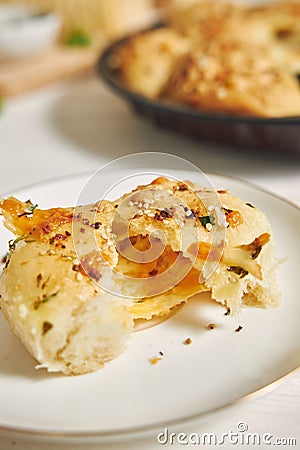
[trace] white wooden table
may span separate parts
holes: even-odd
[[[55,177],[87,171],[93,171],[110,160],[133,152],[150,151],[168,152],[186,158],[205,171],[216,172],[252,181],[299,204],[300,204],[300,178],[299,161],[284,156],[276,157],[270,154],[257,154],[247,151],[226,149],[219,147],[196,143],[182,137],[173,135],[157,128],[130,113],[127,106],[112,94],[95,77],[58,85],[6,102],[4,111],[0,119],[0,190],[1,194],[25,185]],[[221,434],[236,429],[237,424],[242,421],[247,423],[249,432],[269,433],[276,437],[291,437],[297,439],[297,445],[289,448],[300,448],[300,370],[291,376],[269,393],[225,409],[207,417],[200,423],[184,427],[183,432],[207,432]],[[19,439],[0,436],[0,450],[18,449],[23,450],[39,450],[67,448],[58,445],[23,442]],[[148,441],[98,445],[90,448],[121,449],[191,448],[196,446],[185,446],[178,444],[161,446],[153,439]],[[69,447],[83,450],[90,447],[73,445]],[[228,444],[220,447],[230,449],[238,446]],[[271,448],[268,444],[256,448]]]

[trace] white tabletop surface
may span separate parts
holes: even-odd
[[[28,184],[59,176],[95,170],[115,158],[131,153],[146,151],[158,151],[172,153],[189,160],[203,170],[241,178],[252,181],[300,205],[300,181],[299,160],[286,156],[276,157],[269,153],[258,153],[197,143],[154,127],[149,123],[131,113],[127,106],[96,79],[90,78],[57,85],[6,102],[4,111],[0,118],[0,193],[2,194]],[[182,432],[213,433],[220,435],[231,430],[235,431],[239,422],[247,423],[249,431],[255,433],[269,433],[278,438],[296,438],[298,444],[284,448],[300,448],[300,370],[268,392],[208,416],[198,423],[182,427]],[[0,435],[0,450],[18,449],[23,450],[39,450],[67,448],[84,449],[91,448],[116,450],[170,448],[195,448],[195,445],[160,445],[153,439],[133,442],[97,445],[92,446],[71,444],[61,446],[56,443],[42,443],[24,442],[17,436],[12,437]],[[226,449],[237,448],[237,445],[227,443],[219,447]],[[270,448],[270,445],[262,445],[256,448]]]

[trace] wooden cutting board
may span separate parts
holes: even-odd
[[[99,49],[90,48],[74,48],[59,46],[55,46],[46,52],[26,57],[20,57],[12,59],[8,59],[0,58],[0,97],[3,98],[21,94],[47,84],[89,71],[94,67],[99,56]]]

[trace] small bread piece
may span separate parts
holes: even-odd
[[[279,264],[277,259],[271,226],[265,214],[254,206],[227,192],[221,192],[219,195],[227,221],[229,225],[226,229],[226,244],[222,258],[214,273],[205,282],[206,286],[211,289],[212,298],[228,306],[233,314],[238,311],[242,305],[270,308],[278,306],[281,297],[276,280],[276,270]]]
[[[5,226],[16,234],[17,239],[10,244],[11,249],[9,257],[0,280],[0,303],[2,311],[12,329],[21,340],[30,353],[39,363],[39,367],[44,367],[53,372],[62,372],[69,375],[83,374],[99,369],[106,362],[122,353],[133,326],[132,316],[129,312],[129,301],[103,291],[93,280],[97,281],[105,272],[108,263],[114,266],[117,256],[112,245],[106,245],[110,240],[110,222],[114,207],[109,202],[77,208],[55,208],[44,211],[33,208],[32,204],[20,202],[12,197],[0,203],[0,209],[5,218]],[[92,235],[102,250],[95,255]],[[75,245],[86,251],[79,260]]]
[[[176,31],[166,28],[160,28],[139,35],[131,38],[114,54],[114,67],[120,71],[123,80],[128,88],[136,92],[152,98],[154,98],[158,95],[168,78],[175,59],[186,52],[190,45],[189,40],[179,35]]]
[[[277,68],[269,52],[263,47],[231,40],[220,42],[212,42],[200,49],[182,57],[177,63],[162,95],[164,97],[183,104],[205,111],[228,113],[235,115],[270,117],[294,116],[300,114],[300,93],[298,83],[294,77]]]

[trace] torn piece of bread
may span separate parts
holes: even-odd
[[[13,198],[8,198],[0,203],[0,211],[4,215],[6,227],[15,233],[17,239],[10,242],[10,253],[0,280],[0,303],[2,311],[12,329],[39,364],[52,372],[61,372],[72,375],[81,374],[97,370],[106,362],[122,353],[133,328],[133,319],[128,310],[129,301],[104,291],[95,282],[105,273],[107,261],[114,266],[117,255],[112,246],[106,245],[110,238],[109,221],[114,208],[109,202],[78,208],[56,208],[44,211],[36,208],[29,202],[23,203]],[[95,256],[92,239],[95,235],[101,252]],[[86,252],[79,261],[75,248],[75,244]]]
[[[266,308],[276,306],[279,302],[280,297],[274,274],[278,263],[274,251],[271,226],[265,215],[256,208],[225,191],[210,191],[187,181],[183,183],[160,177],[148,185],[140,186],[135,190],[114,202],[119,205],[117,223],[120,231],[128,221],[127,232],[133,247],[142,240],[140,236],[147,237],[146,244],[151,237],[162,240],[169,250],[165,252],[155,261],[150,261],[140,276],[146,278],[159,273],[160,266],[159,261],[163,260],[166,276],[175,260],[179,259],[179,266],[183,269],[178,278],[171,277],[169,289],[161,293],[161,298],[167,298],[168,292],[173,294],[177,289],[185,300],[194,293],[188,289],[184,290],[182,286],[190,287],[189,274],[193,273],[193,280],[197,271],[199,284],[203,291],[210,290],[214,299],[230,308],[234,314],[245,304]],[[156,296],[143,298],[148,316],[152,301],[154,314],[158,313]],[[133,300],[133,309],[143,314],[143,299]],[[117,246],[128,245],[128,239],[120,232],[117,236]],[[149,284],[150,289],[159,287],[159,278],[155,278],[155,284]],[[184,263],[188,260],[192,261],[192,266],[186,265],[188,273],[184,272]],[[216,206],[216,195],[220,201]],[[131,261],[129,267],[135,267]],[[181,303],[179,295],[177,304]],[[185,234],[179,231],[186,230]]]

